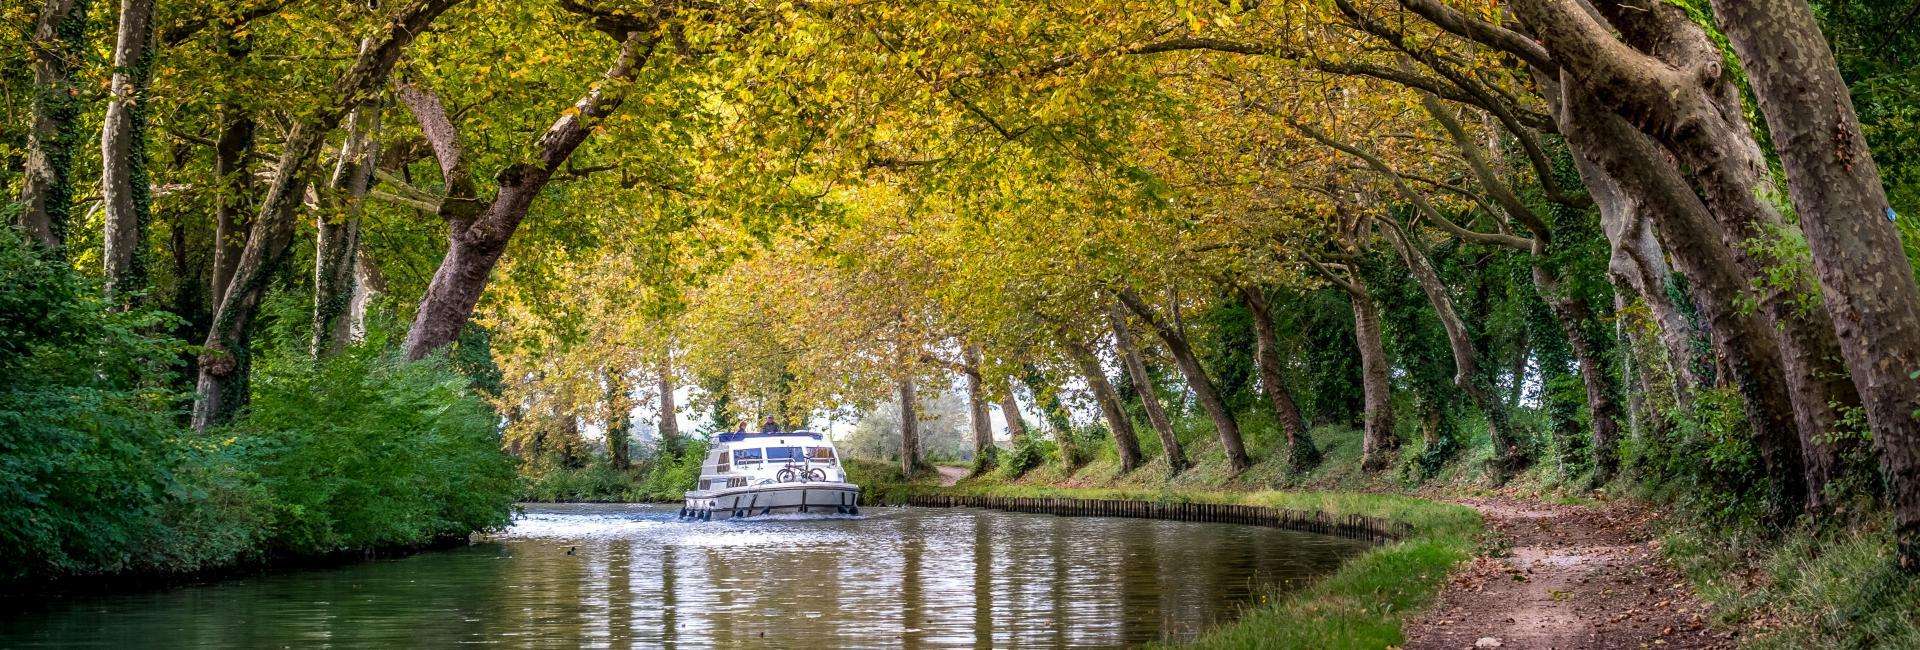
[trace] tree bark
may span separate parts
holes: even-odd
[[[1183,334],[1177,329],[1154,314],[1153,310],[1129,289],[1121,289],[1114,292],[1121,303],[1143,320],[1167,346],[1183,376],[1202,407],[1208,414],[1214,425],[1232,474],[1239,475],[1251,466],[1237,422],[1226,405]]]
[[[1730,379],[1742,396],[1747,418],[1771,485],[1769,498],[1772,518],[1782,522],[1800,510],[1806,496],[1806,479],[1785,372],[1777,342],[1760,316],[1738,309],[1746,282],[1703,202],[1687,184],[1677,166],[1652,140],[1619,117],[1606,111],[1573,85],[1561,82],[1560,119],[1562,130],[1575,154],[1589,158],[1652,223],[1676,267],[1701,296],[1699,306],[1718,354],[1728,365]]]
[[[1378,308],[1363,279],[1355,274],[1344,282],[1354,316],[1356,345],[1362,364],[1364,411],[1364,425],[1362,469],[1369,472],[1378,472],[1389,467],[1399,443],[1395,430],[1395,416],[1391,399],[1390,364],[1384,347],[1382,323]]]
[[[606,407],[608,411],[606,425],[607,447],[612,467],[619,470],[625,470],[631,467],[630,441],[631,417],[628,389],[624,372],[618,369],[609,369],[604,372],[606,383]]]
[[[331,181],[332,196],[323,196],[322,205],[327,207],[316,215],[316,236],[311,354],[316,359],[331,355],[347,345],[352,333],[351,304],[356,294],[361,214],[378,154],[376,140],[380,118],[380,103],[374,100],[356,109],[349,120],[349,125]]]
[[[1920,292],[1894,223],[1895,217],[1836,61],[1807,4],[1800,0],[1716,0],[1713,5],[1724,31],[1745,68],[1787,176],[1789,191],[1813,257],[1813,265],[1847,365],[1863,402],[1895,510],[1900,564],[1909,571],[1920,571],[1920,417],[1920,385],[1912,374],[1920,370]]]
[[[333,88],[334,104],[324,107],[291,126],[273,176],[213,318],[200,365],[192,423],[196,432],[227,422],[245,402],[250,364],[248,354],[250,328],[271,276],[285,259],[295,231],[295,211],[304,192],[303,180],[325,134],[383,85],[403,49],[436,18],[460,0],[415,0],[397,12],[373,47],[364,50]]]
[[[1259,289],[1236,286],[1252,316],[1256,334],[1255,359],[1261,383],[1275,417],[1285,435],[1288,448],[1288,466],[1290,471],[1301,472],[1311,469],[1320,462],[1320,453],[1309,436],[1307,427],[1290,389],[1283,378],[1278,349],[1279,343],[1269,303]]]
[[[111,98],[105,114],[101,138],[102,174],[100,183],[105,212],[104,255],[107,298],[120,309],[131,305],[125,294],[145,288],[146,270],[141,248],[149,222],[151,189],[147,166],[145,97],[153,58],[150,46],[154,0],[121,0],[110,84]]]
[[[1014,389],[1015,380],[1010,377],[1007,383],[1007,388],[1001,399],[1000,406],[1007,423],[1008,433],[1010,438],[1017,441],[1029,435],[1028,429],[1023,418]]]
[[[237,106],[230,105],[220,108],[222,124],[215,150],[214,171],[220,188],[216,201],[216,227],[209,292],[210,304],[216,309],[224,298],[245,243],[246,233],[250,228],[249,212],[252,206],[253,184],[250,162],[253,154],[255,123],[252,116]],[[244,57],[246,51],[243,47],[234,59]]]
[[[1459,316],[1448,289],[1428,258],[1424,248],[1402,231],[1400,225],[1382,219],[1381,230],[1392,243],[1431,304],[1447,335],[1456,370],[1454,382],[1485,415],[1494,452],[1492,463],[1493,477],[1496,483],[1503,483],[1528,462],[1527,454],[1513,437],[1508,415],[1503,403],[1493,393],[1478,365],[1478,356],[1463,321]]]
[[[1544,266],[1547,261],[1537,256],[1533,259],[1532,276],[1539,294],[1548,305],[1568,340],[1579,367],[1592,425],[1591,433],[1592,453],[1595,464],[1594,483],[1604,483],[1612,479],[1618,467],[1618,448],[1622,410],[1618,399],[1619,389],[1607,362],[1609,342],[1605,334],[1589,328],[1597,325],[1590,306],[1583,298],[1573,295],[1564,287],[1557,272]]]
[[[993,446],[989,405],[983,378],[981,374],[982,353],[978,347],[969,345],[965,348],[963,372],[967,381],[969,412],[976,471],[992,466],[993,458]]]
[[[1122,474],[1131,472],[1140,465],[1141,453],[1135,431],[1125,412],[1118,394],[1111,385],[1094,351],[1084,344],[1069,341],[1066,345],[1070,354],[1094,396],[1112,433],[1118,453]]]
[[[1122,306],[1118,302],[1111,304],[1108,313],[1109,323],[1116,340],[1116,350],[1119,355],[1149,422],[1160,439],[1170,477],[1176,476],[1190,466],[1181,444],[1154,388],[1153,382],[1135,343]]]
[[[449,195],[453,205],[443,203],[443,216],[449,216],[450,233],[448,248],[423,297],[405,343],[406,357],[417,360],[454,341],[474,310],[493,270],[531,205],[562,164],[625,99],[635,79],[653,51],[658,36],[638,31],[624,35],[617,59],[594,86],[538,138],[532,161],[512,163],[496,176],[497,190],[490,204],[473,219],[447,213],[468,198]],[[441,163],[449,188],[462,184],[466,169],[454,134],[443,116],[420,110],[424,104],[408,101]]]
[[[89,0],[46,0],[31,35],[30,64],[33,73],[32,128],[28,135],[27,150],[20,200],[22,205],[17,224],[34,240],[47,248],[63,247],[72,214],[74,153],[81,137],[79,92],[71,76],[84,57]]]
[[[659,421],[657,427],[661,449],[673,449],[680,435],[677,417],[677,408],[674,394],[676,389],[670,351],[664,351],[661,357],[660,367],[658,375],[659,403]]]
[[[1777,264],[1793,267],[1806,262],[1799,259],[1768,260],[1748,249],[1750,240],[1769,242],[1785,237],[1790,227],[1761,193],[1769,184],[1767,165],[1744,112],[1739,90],[1724,68],[1720,50],[1682,8],[1663,2],[1639,0],[1602,5],[1626,42],[1619,40],[1597,18],[1569,0],[1527,0],[1515,3],[1516,11],[1536,30],[1579,87],[1662,143],[1690,172],[1690,178],[1720,227],[1718,231],[1748,278],[1769,278]],[[1838,466],[1839,451],[1825,437],[1839,423],[1841,410],[1860,403],[1857,391],[1847,380],[1833,321],[1824,310],[1800,308],[1797,296],[1814,295],[1810,281],[1791,271],[1775,281],[1762,283],[1758,298],[1781,356],[1806,475],[1809,508],[1824,510],[1824,487]]]
[[[903,376],[897,381],[897,392],[900,417],[901,453],[900,461],[903,475],[911,479],[919,470],[919,433],[917,417],[917,401],[914,384],[911,377]]]

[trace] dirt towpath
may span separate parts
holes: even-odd
[[[1680,574],[1661,558],[1649,524],[1658,517],[1641,506],[1617,502],[1595,506],[1547,504],[1501,498],[1457,500],[1481,512],[1496,541],[1452,575],[1433,610],[1406,624],[1407,649],[1510,648],[1543,649],[1732,648],[1731,635],[1707,627],[1707,608],[1696,598]]]
[[[958,481],[966,477],[969,473],[970,469],[966,467],[954,466],[937,466],[936,469],[940,477],[940,485],[944,487],[950,487],[956,485]]]

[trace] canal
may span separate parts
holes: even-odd
[[[478,644],[549,647],[1098,647],[1190,638],[1254,602],[1328,572],[1365,543],[1339,538],[1251,526],[1136,519],[1036,515],[961,508],[870,508],[860,517],[681,522],[672,506],[532,503],[512,528],[464,548],[323,569],[275,572],[180,588],[13,603],[0,617],[0,647],[337,647]]]

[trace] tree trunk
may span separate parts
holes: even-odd
[[[1124,410],[1119,395],[1113,388],[1093,351],[1083,344],[1075,342],[1067,342],[1068,351],[1094,396],[1113,435],[1121,466],[1121,474],[1131,472],[1140,465],[1141,454],[1137,437],[1131,423]]]
[[[366,320],[368,309],[377,297],[387,292],[387,284],[384,276],[378,267],[364,254],[357,254],[354,267],[354,289],[348,307],[347,324],[350,340],[364,340],[367,333]]]
[[[619,470],[625,470],[631,467],[630,441],[631,425],[631,406],[629,402],[629,392],[624,372],[618,369],[609,369],[604,372],[606,380],[606,407],[608,411],[605,430],[607,447],[612,467]]]
[[[1532,276],[1539,294],[1553,313],[1569,343],[1579,367],[1592,426],[1591,434],[1592,452],[1595,465],[1594,484],[1610,481],[1618,467],[1618,446],[1620,431],[1621,406],[1618,400],[1619,390],[1607,361],[1609,340],[1604,333],[1591,329],[1597,325],[1590,306],[1584,299],[1569,293],[1555,270],[1545,267],[1547,261],[1536,255],[1533,261]]]
[[[197,381],[192,423],[196,432],[227,422],[245,402],[250,362],[248,358],[250,327],[267,287],[267,282],[286,257],[295,231],[295,211],[304,193],[303,179],[326,134],[384,83],[400,54],[432,21],[460,0],[415,0],[398,12],[376,44],[362,52],[348,71],[333,86],[334,103],[312,113],[291,127],[274,173],[218,306],[205,343]]]
[[[1279,343],[1269,304],[1260,290],[1243,286],[1237,286],[1252,316],[1256,334],[1255,359],[1262,387],[1267,397],[1275,417],[1285,435],[1288,448],[1288,469],[1293,472],[1305,472],[1320,463],[1320,454],[1308,434],[1308,430],[1289,388],[1284,380],[1278,351]]]
[[[1823,310],[1800,308],[1796,296],[1813,294],[1810,279],[1790,271],[1805,259],[1766,259],[1747,248],[1750,241],[1772,242],[1789,236],[1790,227],[1761,193],[1770,184],[1766,162],[1745,116],[1739,90],[1723,66],[1721,51],[1682,7],[1648,0],[1602,5],[1626,41],[1622,42],[1571,0],[1529,0],[1514,6],[1567,68],[1575,83],[1657,140],[1691,172],[1688,176],[1720,226],[1718,232],[1747,277],[1785,280],[1761,283],[1759,301],[1782,360],[1806,476],[1809,508],[1824,510],[1823,488],[1837,467],[1838,451],[1825,437],[1838,424],[1841,409],[1859,404],[1859,396],[1845,374],[1833,321]],[[1775,273],[1783,265],[1789,273]]]
[[[1517,336],[1513,361],[1509,375],[1512,379],[1509,396],[1507,401],[1510,408],[1518,409],[1524,396],[1524,382],[1527,372],[1531,355],[1529,333],[1526,328],[1521,328]]]
[[[1143,302],[1130,290],[1121,289],[1115,294],[1119,301],[1150,326],[1167,347],[1197,400],[1212,420],[1229,464],[1230,473],[1237,476],[1251,466],[1237,422],[1218,392],[1182,333],[1155,315],[1150,307]]]
[[[969,413],[976,472],[992,465],[994,451],[991,428],[989,405],[983,378],[981,374],[982,353],[977,346],[967,346],[964,351],[965,357],[964,372],[967,382]]]
[[[1813,256],[1813,265],[1845,358],[1865,410],[1889,485],[1895,512],[1901,566],[1920,572],[1920,417],[1920,384],[1912,376],[1920,367],[1920,292],[1894,223],[1895,216],[1831,50],[1806,3],[1800,0],[1716,0],[1713,5],[1724,31],[1745,68],[1787,176],[1789,191]]]
[[[215,148],[214,171],[220,188],[216,201],[216,227],[208,301],[216,310],[224,298],[245,243],[246,233],[250,228],[249,214],[252,207],[253,179],[250,162],[253,154],[255,123],[252,116],[237,106],[230,105],[221,108],[222,120],[221,133]],[[246,49],[241,48],[235,59],[245,56]]]
[[[663,352],[658,377],[660,397],[659,402],[659,420],[657,428],[661,449],[675,449],[680,435],[677,417],[677,409],[674,394],[676,389],[671,361],[671,352]]]
[[[901,455],[900,459],[903,475],[910,479],[917,473],[919,466],[919,431],[917,417],[917,401],[913,380],[909,377],[904,376],[897,381],[898,404],[900,415]]]
[[[1728,367],[1728,375],[1742,396],[1747,416],[1770,483],[1771,518],[1785,522],[1805,504],[1806,482],[1785,373],[1777,343],[1760,316],[1738,309],[1746,281],[1703,203],[1686,183],[1677,166],[1647,137],[1618,116],[1604,111],[1572,84],[1562,82],[1557,120],[1575,154],[1588,157],[1653,225],[1674,263],[1693,289],[1701,294],[1700,308],[1715,347]]]
[[[146,270],[141,248],[149,222],[151,189],[147,166],[145,97],[153,59],[150,46],[154,0],[121,0],[110,87],[111,99],[105,113],[101,139],[102,169],[101,190],[105,212],[104,255],[107,297],[117,308],[131,305],[125,294],[146,288]]]
[[[1494,453],[1492,461],[1493,478],[1496,484],[1503,483],[1528,462],[1527,454],[1513,437],[1508,415],[1503,403],[1496,397],[1479,369],[1476,350],[1463,322],[1455,308],[1452,297],[1439,274],[1432,266],[1423,247],[1402,231],[1398,224],[1382,220],[1381,230],[1393,244],[1431,304],[1447,335],[1456,370],[1454,382],[1485,415]]]
[[[1015,380],[1009,377],[1006,390],[1002,397],[1000,405],[1007,423],[1009,437],[1016,441],[1026,437],[1029,433],[1021,412],[1014,389]]]
[[[89,0],[46,0],[31,35],[30,64],[33,73],[32,128],[28,135],[27,150],[20,200],[22,206],[17,221],[33,240],[48,248],[59,248],[64,244],[73,206],[73,180],[71,176],[75,152],[81,136],[79,91],[70,77],[84,58]]]
[[[1390,364],[1384,347],[1382,323],[1378,308],[1362,278],[1354,273],[1346,282],[1354,318],[1356,346],[1362,362],[1362,382],[1364,402],[1364,425],[1362,469],[1369,472],[1378,472],[1389,467],[1399,443],[1395,430],[1395,417],[1391,399]]]
[[[330,184],[333,196],[323,196],[322,205],[327,207],[316,214],[316,237],[312,323],[311,356],[317,359],[336,353],[350,341],[353,322],[349,315],[356,292],[361,213],[378,155],[376,141],[380,117],[380,102],[374,101],[361,106],[353,113]]]
[[[1616,278],[1616,291],[1636,294],[1652,315],[1666,358],[1666,365],[1673,380],[1671,386],[1677,404],[1690,405],[1693,390],[1708,383],[1700,373],[1711,362],[1695,352],[1694,340],[1697,335],[1691,323],[1681,314],[1667,290],[1667,279],[1671,271],[1647,220],[1608,175],[1584,156],[1575,156],[1575,166],[1596,198],[1602,227],[1610,246],[1609,273]],[[1647,369],[1643,367],[1638,374],[1645,376]]]
[[[1109,322],[1116,339],[1116,348],[1149,422],[1160,439],[1170,476],[1176,476],[1190,466],[1178,437],[1155,391],[1152,379],[1138,351],[1121,305],[1115,302],[1110,306],[1108,314]]]
[[[497,175],[497,190],[489,206],[473,220],[451,219],[448,250],[430,282],[404,345],[408,359],[418,360],[454,341],[470,317],[501,255],[535,200],[556,171],[591,134],[602,121],[622,104],[658,39],[651,33],[634,32],[624,37],[619,54],[602,79],[539,137],[532,162],[514,162]],[[446,124],[445,115],[426,115],[410,104],[436,153],[451,187],[462,180],[453,176],[466,173],[451,132],[443,132],[433,127]],[[468,197],[449,197],[449,201],[464,200]]]

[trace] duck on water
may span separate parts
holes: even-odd
[[[758,433],[737,430],[719,435],[703,462],[696,489],[686,492],[681,517],[711,520],[789,513],[858,514],[860,487],[848,481],[836,449],[822,433],[810,431],[782,431],[772,420]]]

